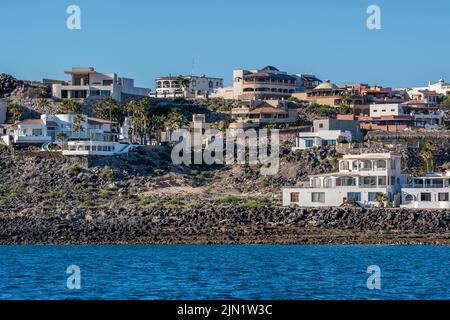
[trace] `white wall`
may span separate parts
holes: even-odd
[[[402,202],[401,207],[406,208],[429,209],[450,209],[450,201],[438,201],[438,193],[450,193],[450,188],[402,188]],[[431,201],[421,201],[421,193],[431,193]],[[413,195],[416,199],[412,201],[406,201],[406,195]]]
[[[397,116],[403,114],[402,106],[399,104],[374,104],[370,105],[370,116],[373,117],[390,116],[392,115]]]
[[[368,202],[369,196],[369,192],[389,194],[391,191],[390,187],[384,188],[359,188],[352,186],[347,187],[325,188],[283,188],[283,206],[295,205],[290,202],[291,192],[299,192],[299,203],[296,204],[301,207],[333,207],[340,206],[347,197],[349,192],[361,192],[361,202],[364,206],[373,207],[377,205],[377,203],[373,201]],[[312,192],[321,192],[325,193],[325,202],[312,202]]]

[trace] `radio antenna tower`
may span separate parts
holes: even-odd
[[[192,58],[192,63],[191,76],[194,76],[195,72],[195,57]]]

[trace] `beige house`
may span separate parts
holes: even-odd
[[[364,97],[358,95],[354,95],[351,91],[347,91],[346,88],[338,86],[328,80],[309,91],[300,93],[294,93],[292,96],[302,101],[335,107],[345,104],[352,106],[364,105]]]
[[[280,100],[289,98],[296,90],[298,80],[298,76],[286,74],[288,72],[281,71],[272,66],[268,66],[257,70],[233,70],[233,86],[217,90],[210,96],[219,98],[248,101],[249,100],[268,100],[273,99]]]
[[[239,123],[251,123],[260,125],[271,124],[286,124],[295,123],[297,120],[298,113],[297,109],[289,109],[284,101],[278,100],[260,100],[256,101],[250,101],[246,103],[242,103],[241,106],[232,109],[230,113],[232,119]]]

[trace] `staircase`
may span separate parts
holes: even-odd
[[[49,148],[50,144],[51,146],[52,141],[50,141],[45,143],[44,143],[41,148],[42,151],[50,151]]]
[[[118,155],[127,153],[132,149],[132,145],[130,144],[123,144],[123,145],[119,150],[115,151],[115,155]]]

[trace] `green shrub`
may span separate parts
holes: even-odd
[[[75,165],[71,167],[68,170],[69,174],[73,175],[76,174],[80,173],[82,170],[82,169],[79,165]]]
[[[99,194],[101,196],[99,197],[106,198],[110,196],[110,191],[106,188],[104,189],[102,189]]]
[[[117,173],[113,170],[108,168],[106,168],[102,170],[100,174],[100,178],[104,180],[107,180],[111,182],[115,181],[117,177]]]
[[[241,199],[239,197],[232,195],[228,195],[224,197],[219,200],[220,203],[224,204],[228,204],[237,202]]]
[[[181,199],[177,198],[176,198],[163,203],[164,208],[169,209],[177,209],[182,208],[185,204]]]
[[[161,204],[158,200],[153,198],[149,196],[145,196],[141,198],[139,202],[140,206],[142,206],[148,208],[153,208],[160,207],[161,205]]]

